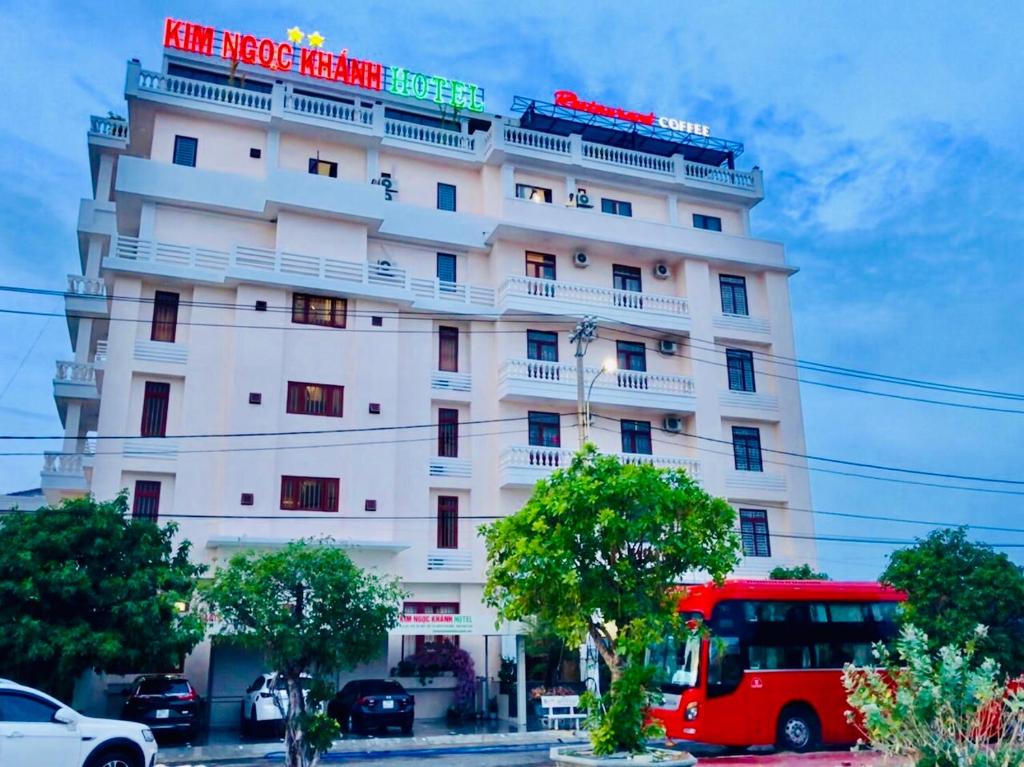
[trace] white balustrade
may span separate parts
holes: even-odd
[[[83,455],[79,454],[65,454],[53,452],[46,452],[44,455],[44,466],[42,472],[48,474],[79,475],[83,475]]]
[[[95,385],[96,379],[96,374],[94,365],[90,363],[84,363],[72,361],[57,361],[54,380],[59,382],[76,384]]]
[[[556,303],[562,302],[593,307],[608,307],[646,313],[669,314],[684,317],[690,315],[686,298],[620,290],[593,285],[586,285],[521,276],[507,278],[503,288],[504,295],[524,296],[552,301],[552,311],[557,311]]]
[[[207,82],[185,77],[174,76],[140,69],[139,74],[138,86],[141,90],[178,96],[243,109],[264,112],[270,112],[272,99],[271,94],[234,86]]]
[[[286,95],[284,108],[286,112],[291,112],[301,115],[306,115],[353,125],[369,127],[373,125],[373,111],[357,107],[353,105],[329,99],[293,93]]]
[[[502,455],[501,464],[503,468],[520,469],[534,469],[544,475],[556,469],[569,467],[573,456],[573,450],[552,447],[530,446],[513,446],[505,449]],[[691,478],[699,479],[701,474],[701,465],[699,460],[681,457],[628,453],[608,453],[623,463],[637,465],[644,464],[666,469],[684,469]]]
[[[754,172],[742,171],[687,161],[684,164],[684,176],[688,179],[748,190],[755,190],[755,176]]]
[[[588,142],[582,142],[582,153],[584,158],[606,163],[657,173],[673,175],[675,167],[673,158]]]
[[[105,297],[107,292],[104,280],[97,278],[86,277],[81,275],[69,274],[67,293],[84,296]]]
[[[90,117],[90,134],[109,138],[120,139],[127,141],[129,137],[129,126],[128,121],[122,118],[106,117],[96,116],[94,115]]]
[[[586,367],[584,371],[585,380],[594,380],[593,390],[597,392],[619,390],[688,396],[693,396],[695,391],[694,381],[690,377],[641,371],[625,370],[609,371],[599,375],[599,368]],[[505,363],[502,378],[534,381],[542,383],[563,383],[576,387],[576,364],[524,359],[512,359]]]
[[[571,152],[571,142],[569,138],[520,128],[510,125],[502,125],[505,143],[514,146],[522,147],[544,152],[568,156]]]
[[[450,130],[398,120],[386,119],[384,123],[384,134],[388,137],[398,138],[414,142],[468,152],[473,152],[475,148],[476,137],[466,135],[457,130]]]

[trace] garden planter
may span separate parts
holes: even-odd
[[[662,765],[666,767],[692,767],[698,760],[687,752],[658,748],[652,748],[641,754],[618,753],[605,756],[595,756],[589,745],[551,747],[548,757],[558,765],[582,765],[586,767],[645,767],[649,765]]]

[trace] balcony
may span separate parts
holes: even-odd
[[[696,399],[693,379],[689,377],[648,372],[623,370],[602,372],[597,368],[584,368],[584,382],[594,381],[589,400],[593,404],[640,407],[677,413],[694,411]],[[576,364],[523,359],[511,359],[502,366],[499,377],[499,398],[513,400],[552,400],[577,402]]]
[[[59,400],[99,401],[99,394],[97,384],[96,367],[91,363],[84,363],[72,361],[57,361],[53,382],[54,390],[54,397]]]
[[[550,475],[555,469],[567,467],[571,464],[574,451],[566,449],[534,446],[514,446],[505,449],[502,454],[500,463],[501,487],[532,487],[537,481]],[[701,466],[698,460],[685,458],[626,453],[611,453],[623,463],[652,465],[659,468],[685,470],[689,476],[699,482],[701,477]]]
[[[576,318],[586,314],[596,315],[600,321],[688,332],[691,326],[688,302],[682,297],[621,290],[604,287],[514,275],[505,281],[499,295],[499,305],[502,312],[528,312]]]
[[[109,306],[107,300],[107,290],[105,282],[99,278],[85,277],[81,275],[69,274],[67,278],[67,289],[65,293],[65,310],[68,315],[74,314],[78,317],[104,318],[109,316]]]
[[[43,491],[68,492],[85,492],[89,489],[84,470],[84,457],[79,454],[64,454],[57,452],[44,452],[44,464],[40,475]]]

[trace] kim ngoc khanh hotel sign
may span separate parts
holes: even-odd
[[[319,32],[305,33],[296,26],[287,30],[288,39],[283,41],[225,30],[221,31],[217,47],[217,28],[186,21],[169,18],[165,22],[163,44],[165,48],[244,63],[274,72],[293,72],[306,77],[349,85],[376,91],[386,90],[391,93],[473,112],[484,112],[483,89],[475,84],[349,56],[346,48],[334,53],[323,49],[325,39]],[[307,46],[300,45],[305,38]]]

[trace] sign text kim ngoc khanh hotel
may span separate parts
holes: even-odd
[[[378,91],[386,90],[394,94],[476,112],[484,111],[484,90],[475,84],[348,56],[347,48],[335,53],[320,49],[325,39],[317,32],[306,35],[296,27],[288,30],[288,41],[281,41],[225,30],[221,31],[219,49],[215,47],[217,28],[169,18],[165,22],[163,45],[167,48],[244,63],[274,72],[296,72],[302,76]],[[304,36],[310,47],[299,46]]]

